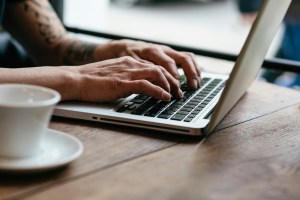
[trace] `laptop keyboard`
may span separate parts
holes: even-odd
[[[168,119],[178,121],[191,122],[210,102],[225,86],[225,81],[220,79],[203,78],[201,84],[200,88],[196,90],[191,90],[188,86],[186,82],[182,84],[181,88],[184,94],[183,99],[172,99],[168,102],[162,101],[156,99],[142,94],[138,95],[130,101],[118,109],[117,112],[124,112],[142,116],[155,117],[164,119]]]

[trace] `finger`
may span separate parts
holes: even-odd
[[[157,49],[159,48],[151,47],[153,48],[148,48],[142,52],[144,53],[138,56],[144,59],[148,60],[157,65],[163,66],[175,79],[179,80],[180,78],[180,76],[177,69],[176,62],[161,50]]]
[[[163,89],[161,87],[157,86],[146,80],[138,80],[134,81],[124,81],[125,87],[123,87],[124,94],[121,96],[128,96],[132,94],[144,94],[148,96],[150,96],[163,101],[170,101],[171,99],[171,95]]]
[[[164,68],[161,66],[156,66],[159,67],[155,69],[153,72],[153,69],[143,69],[135,70],[135,71],[132,76],[133,81],[134,80],[145,79],[163,88],[168,92],[170,93],[170,90],[174,96],[178,98],[183,98],[183,94],[180,88],[179,82]],[[156,70],[160,70],[162,72],[156,71]],[[151,67],[148,68],[152,68],[152,65]]]
[[[190,56],[193,62],[198,75],[199,76],[201,77],[201,73],[200,68],[197,62],[196,56],[192,53],[187,52],[183,52],[187,55]]]
[[[130,52],[130,56],[136,60],[142,63],[147,64],[154,64],[152,62],[142,59],[136,54],[132,52],[131,54]]]
[[[171,93],[177,98],[183,98],[183,93],[180,87],[179,81],[172,76],[165,68],[161,67],[161,70],[167,79],[170,85],[171,89]]]
[[[152,65],[146,64],[145,66],[145,64],[141,66],[142,67],[131,72],[131,79],[134,80],[140,80],[144,79],[149,81],[159,86],[169,93],[170,93],[171,89],[170,83],[168,80],[171,76],[172,78],[171,74],[169,77],[166,73],[163,73],[162,68],[162,67],[156,65],[150,64]]]
[[[173,94],[178,98],[182,98],[183,96],[182,89],[181,91],[180,84],[180,75],[179,75],[175,61],[167,55],[162,51],[154,48],[149,48],[143,56],[152,62],[163,67],[162,70],[171,86],[172,94]]]
[[[193,61],[190,56],[187,56],[186,54],[178,52],[170,48],[171,49],[169,49],[165,51],[166,53],[167,54],[174,59],[176,63],[181,65],[187,78],[188,84],[192,89],[196,89],[198,88],[200,84],[198,80],[199,80],[198,71],[197,73],[196,67]]]
[[[160,66],[154,65],[153,63],[147,64],[140,62],[133,58],[128,56],[129,57],[124,57],[122,62],[127,66],[128,66],[128,69],[126,69],[127,73],[127,80],[138,80],[145,79],[163,88],[168,92],[170,93],[170,85],[167,79],[163,73]]]
[[[194,54],[193,53],[185,52],[184,53],[188,56],[190,56],[193,62],[198,76],[197,79],[200,84],[201,82],[201,73],[200,68],[196,60],[196,58]]]

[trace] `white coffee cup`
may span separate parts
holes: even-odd
[[[59,93],[54,90],[43,87],[23,84],[0,84],[0,156],[4,157],[21,158],[34,156],[40,153],[42,141],[47,129],[55,104],[58,103],[61,97]]]

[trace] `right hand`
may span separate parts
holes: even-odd
[[[177,97],[182,98],[182,93],[178,81],[168,71],[162,67],[157,65],[140,62],[130,57],[121,57],[121,58],[103,61],[75,67],[61,67],[64,69],[73,72],[75,91],[72,95],[66,95],[66,99],[62,93],[63,100],[78,100],[92,102],[105,102],[114,100],[128,96],[132,94],[139,94],[141,93],[165,101],[169,101],[171,97],[170,93],[172,93]]]

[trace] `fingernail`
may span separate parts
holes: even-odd
[[[197,89],[198,87],[198,81],[195,79],[193,79],[192,84],[193,89]]]
[[[165,92],[163,92],[162,95],[162,100],[166,101],[170,101],[171,99],[171,95],[169,93]]]
[[[180,79],[177,79],[178,83],[178,86],[181,87],[181,84]]]
[[[171,90],[170,86],[167,86],[163,88],[165,92],[170,93],[171,91]]]
[[[179,89],[178,92],[178,96],[181,100],[184,96],[183,93],[181,89]]]

